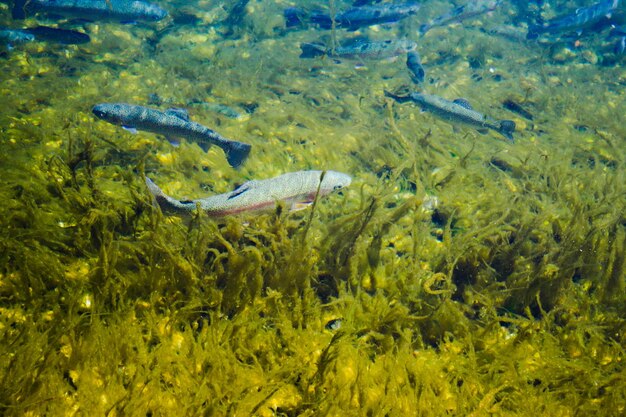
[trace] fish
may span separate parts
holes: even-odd
[[[353,31],[363,27],[380,24],[391,23],[397,22],[409,16],[416,14],[420,8],[420,4],[408,3],[400,3],[396,4],[386,3],[381,4],[369,5],[358,7],[352,7],[343,12],[336,13],[334,17],[323,11],[316,10],[309,13],[297,8],[287,8],[284,12],[287,27],[291,27],[299,25],[307,21],[317,25],[324,29],[331,29],[333,26],[337,28],[342,28]]]
[[[22,29],[27,33],[34,35],[37,41],[47,41],[67,45],[83,44],[90,42],[90,36],[84,33],[78,31],[42,26],[37,26],[35,27]]]
[[[506,99],[506,100],[502,102],[503,107],[508,110],[512,112],[516,113],[525,118],[532,121],[534,118],[534,116],[522,106],[518,103],[511,99]]]
[[[230,192],[216,195],[201,199],[179,201],[165,194],[153,181],[146,177],[146,185],[163,211],[181,214],[193,214],[198,207],[211,217],[218,218],[238,214],[270,211],[276,207],[277,203],[283,203],[291,211],[299,210],[305,208],[313,203],[317,197],[323,197],[349,186],[352,180],[350,176],[341,172],[312,170],[287,173],[270,179],[248,181]]]
[[[495,10],[502,2],[502,0],[472,0],[461,6],[457,7],[425,24],[421,25],[418,31],[423,35],[434,27],[442,26],[461,21]]]
[[[23,19],[29,16],[41,13],[91,20],[111,20],[125,22],[147,21],[152,22],[159,21],[168,16],[168,12],[156,4],[138,0],[16,0],[12,12],[13,19]]]
[[[234,167],[240,166],[248,156],[251,149],[251,145],[225,138],[216,132],[198,123],[191,121],[186,110],[173,108],[164,112],[146,107],[123,103],[102,103],[94,106],[92,111],[95,116],[110,123],[121,126],[133,133],[142,130],[166,136],[171,143],[175,145],[178,143],[172,138],[183,138],[195,142],[206,152],[211,145],[215,145],[223,149],[230,165]]]
[[[588,27],[591,27],[605,19],[609,19],[614,11],[619,7],[620,0],[604,0],[593,4],[588,7],[583,7],[576,9],[574,13],[558,16],[541,25],[531,25],[528,30],[527,39],[534,39],[543,34],[558,34],[566,32],[579,32]]]
[[[77,31],[55,28],[44,26],[35,26],[37,27],[18,29],[0,28],[0,41],[6,42],[10,45],[12,45],[35,41],[46,41],[58,43],[66,45],[73,44],[82,44],[90,41],[90,37],[86,34]]]
[[[497,131],[508,139],[513,141],[512,133],[515,131],[515,123],[511,120],[496,120],[486,116],[475,110],[471,106],[465,99],[458,99],[450,101],[439,96],[416,92],[411,93],[406,96],[398,96],[385,90],[385,96],[389,97],[400,103],[412,101],[419,105],[425,111],[430,112],[442,119],[455,124],[462,124],[474,127],[481,133],[486,133],[487,129]]]
[[[416,84],[423,84],[425,77],[425,71],[421,63],[420,55],[416,51],[411,51],[407,53],[407,57],[406,64],[410,74],[412,81]]]
[[[358,59],[382,59],[391,58],[415,50],[417,46],[415,42],[407,39],[376,41],[372,41],[361,39],[357,39],[356,41],[340,45],[333,49],[327,47],[321,43],[302,43],[300,46],[302,52],[299,58],[312,58],[322,56],[329,56],[335,58]]]

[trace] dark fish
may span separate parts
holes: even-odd
[[[428,111],[441,118],[455,124],[462,124],[474,127],[481,133],[486,133],[487,128],[498,132],[510,140],[514,140],[512,134],[515,130],[515,123],[510,120],[496,120],[488,117],[474,110],[466,100],[462,99],[458,99],[450,101],[439,96],[415,92],[412,93],[407,96],[398,96],[385,91],[385,95],[401,103],[412,101],[418,104],[424,111]]]
[[[420,55],[415,51],[409,51],[407,55],[406,65],[409,70],[412,81],[416,84],[423,84],[425,77],[425,71],[421,63]]]
[[[146,183],[149,190],[163,210],[183,214],[189,214],[195,212],[198,206],[211,217],[222,217],[236,214],[267,211],[275,208],[278,202],[283,202],[290,211],[300,210],[310,205],[318,198],[323,197],[350,185],[351,177],[345,173],[330,171],[301,171],[288,173],[269,179],[248,181],[230,192],[195,200],[179,201],[167,195],[150,179],[146,177]]]
[[[471,0],[466,4],[453,9],[443,15],[436,18],[427,23],[420,26],[420,32],[424,34],[434,27],[447,25],[456,22],[460,22],[466,19],[474,17],[494,10],[501,4],[502,0]]]
[[[55,28],[44,26],[37,26],[37,27],[22,29],[28,33],[34,35],[37,40],[53,42],[66,45],[75,44],[82,44],[90,42],[90,37],[86,34],[78,31]]]
[[[384,4],[364,6],[360,7],[353,7],[345,11],[335,14],[334,18],[326,12],[320,11],[315,11],[308,13],[296,8],[289,8],[284,11],[287,27],[295,26],[307,21],[318,25],[322,28],[327,29],[333,28],[333,22],[336,28],[344,28],[350,30],[355,30],[366,26],[396,22],[416,13],[419,9],[421,5],[410,3],[402,3],[396,4],[384,3]]]
[[[170,109],[165,112],[141,106],[122,103],[103,103],[93,107],[92,112],[99,118],[113,124],[119,125],[134,133],[138,130],[142,130],[163,135],[170,138],[183,138],[195,142],[206,151],[212,145],[216,145],[223,149],[230,166],[237,167],[245,161],[251,149],[251,145],[228,139],[223,137],[216,132],[204,126],[189,120],[188,113],[183,109]],[[171,143],[176,144],[175,140],[169,139]]]
[[[511,99],[507,99],[502,103],[504,108],[510,111],[518,114],[527,119],[532,121],[534,118],[532,114],[526,110],[519,104]]]
[[[15,4],[12,12],[14,19],[23,19],[28,16],[39,13],[56,14],[90,20],[112,20],[124,22],[143,21],[159,21],[166,17],[168,13],[158,5],[138,0],[15,0]]]
[[[528,31],[527,38],[532,39],[536,38],[542,33],[559,34],[565,32],[576,31],[580,31],[586,28],[594,25],[600,22],[604,19],[610,18],[612,13],[616,10],[621,0],[604,0],[587,7],[581,7],[571,14],[563,15],[555,18],[541,25],[530,26]]]
[[[380,59],[391,58],[414,50],[417,46],[415,42],[406,39],[378,41],[370,41],[361,39],[354,42],[344,44],[332,49],[327,48],[323,43],[302,43],[300,47],[302,51],[300,58],[312,58],[324,55],[337,58],[360,59]]]

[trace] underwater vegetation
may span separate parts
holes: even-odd
[[[299,59],[300,43],[318,40],[318,29],[287,31],[281,13],[287,2],[250,2],[226,10],[212,2],[199,2],[193,25],[174,13],[174,26],[122,26],[113,22],[86,24],[92,42],[78,45],[29,44],[3,54],[0,123],[0,414],[8,416],[104,415],[111,416],[451,416],[620,416],[626,414],[626,127],[624,123],[626,72],[623,65],[603,66],[589,59],[590,49],[552,48],[490,35],[479,20],[466,23],[468,29],[434,28],[417,42],[429,91],[447,98],[463,97],[497,117],[516,121],[515,142],[471,129],[458,129],[410,105],[398,105],[383,94],[413,85],[404,61],[370,62],[357,71],[351,64]],[[162,213],[145,186],[148,175],[168,194],[190,199],[228,192],[244,182],[307,169],[335,170],[352,175],[352,185],[296,213],[279,204],[270,214],[212,219],[200,210],[187,218]],[[219,149],[206,152],[191,142],[174,149],[164,138],[148,133],[134,135],[92,117],[91,107],[98,102],[131,102],[147,106],[188,108],[194,119],[254,148],[239,171],[230,167]],[[447,2],[424,2],[424,16],[430,20],[446,10]],[[505,102],[518,103],[532,118],[507,110]],[[215,108],[236,109],[246,117],[230,117]],[[399,26],[417,31],[420,22],[408,19]],[[569,51],[565,62],[554,58],[556,49]],[[163,1],[158,4],[172,11],[177,2]],[[507,17],[502,12],[490,18],[497,23]]]

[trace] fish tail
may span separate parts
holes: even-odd
[[[182,202],[175,199],[165,194],[150,178],[146,177],[146,185],[149,191],[152,195],[155,201],[163,211],[172,212],[187,213],[191,211],[196,207],[195,203],[191,202]]]
[[[516,126],[514,121],[510,120],[501,120],[499,123],[498,131],[508,139],[511,141],[515,140],[514,139],[512,134],[514,133]]]
[[[400,103],[411,101],[411,100],[410,96],[399,96],[394,94],[390,92],[385,90],[384,93],[385,96],[391,98]]]
[[[303,22],[305,15],[304,11],[298,8],[290,7],[284,10],[284,16],[286,23],[286,27],[288,28],[301,25]]]
[[[300,58],[313,58],[326,55],[326,51],[324,45],[319,44],[315,43],[303,43],[299,45],[301,50]]]
[[[231,143],[228,147],[224,149],[228,163],[235,168],[239,167],[247,158],[251,150],[251,145],[241,142],[231,141]]]

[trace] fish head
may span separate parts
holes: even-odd
[[[348,175],[340,172],[332,171],[326,171],[321,184],[320,189],[320,193],[324,195],[334,192],[337,192],[350,185],[352,180],[352,178]]]
[[[126,109],[125,111],[124,105],[117,103],[103,103],[95,105],[92,109],[92,113],[97,117],[110,123],[119,125],[123,125],[125,121],[124,115],[126,114]]]

